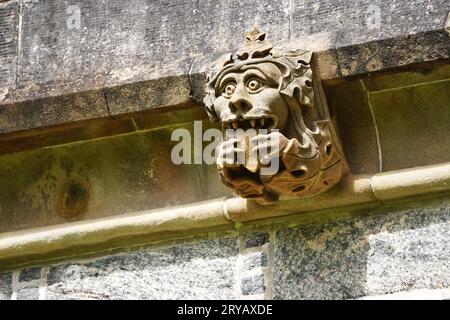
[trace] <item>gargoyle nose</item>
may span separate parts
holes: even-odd
[[[229,103],[229,107],[232,112],[235,113],[245,113],[249,111],[252,107],[251,103],[247,100],[242,98],[239,98],[235,99],[231,99]]]

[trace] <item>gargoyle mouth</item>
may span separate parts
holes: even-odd
[[[276,117],[262,116],[264,117],[252,118],[245,118],[233,119],[226,121],[222,123],[224,129],[243,129],[244,131],[248,129],[272,129],[276,127],[277,121]]]

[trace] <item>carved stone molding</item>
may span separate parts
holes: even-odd
[[[226,137],[218,149],[218,170],[223,183],[233,189],[237,195],[246,198],[252,198],[264,203],[272,203],[278,200],[280,195],[302,197],[313,196],[330,188],[340,181],[343,171],[343,161],[335,141],[331,120],[322,115],[316,103],[313,83],[312,52],[304,50],[291,50],[274,47],[265,38],[265,34],[256,27],[245,34],[245,43],[240,49],[224,56],[208,68],[204,102],[208,114],[212,122],[221,121],[223,131],[255,129],[257,136],[250,140],[241,141],[238,135]],[[264,158],[258,157],[258,163],[248,161],[231,163],[225,159],[237,159],[237,153],[245,153],[244,160],[252,152],[261,154],[260,146],[269,147]],[[279,164],[278,169],[272,174],[263,174],[261,169],[275,158]]]

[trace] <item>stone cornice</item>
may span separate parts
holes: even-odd
[[[117,132],[113,131],[103,132],[101,136],[133,131],[135,127],[130,124],[145,113],[166,112],[199,106],[204,95],[205,73],[204,66],[214,58],[194,58],[190,59],[186,68],[170,69],[160,75],[151,73],[141,72],[139,77],[112,83],[100,82],[90,85],[88,92],[84,86],[64,85],[59,89],[49,90],[45,85],[32,89],[24,87],[10,88],[0,102],[2,109],[0,133],[0,141],[38,136],[43,132],[54,131],[66,131],[100,122],[114,123],[121,122],[117,127]],[[373,73],[383,73],[392,72],[399,69],[406,70],[425,63],[429,65],[450,62],[450,37],[443,27],[442,29],[392,38],[375,40],[363,43],[347,45],[338,45],[333,48],[315,50],[315,62],[317,77],[326,83],[335,83],[349,78],[364,77]],[[292,46],[302,46],[301,40],[286,43]],[[52,83],[53,88],[59,88],[58,84]],[[99,136],[93,135],[85,138],[96,138]],[[367,59],[368,54],[372,59]]]

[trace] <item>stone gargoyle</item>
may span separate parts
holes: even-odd
[[[224,132],[230,129],[254,129],[258,132],[265,131],[252,139],[257,145],[252,150],[257,152],[260,145],[278,152],[266,152],[265,159],[256,166],[227,161],[239,152],[245,152],[236,137],[226,137],[217,150],[217,164],[221,180],[239,196],[254,199],[261,203],[272,203],[277,201],[280,196],[291,196],[302,197],[313,196],[330,188],[338,183],[343,173],[343,162],[341,154],[336,146],[331,120],[321,115],[316,105],[313,85],[312,52],[304,50],[288,50],[281,48],[274,48],[270,42],[265,39],[265,35],[255,27],[245,34],[245,43],[240,49],[221,58],[207,69],[206,95],[204,101],[207,112],[212,122],[220,121]],[[279,163],[278,170],[268,175],[261,173],[261,168],[269,162],[271,157],[277,157]],[[250,144],[245,144],[244,149],[249,148]]]

